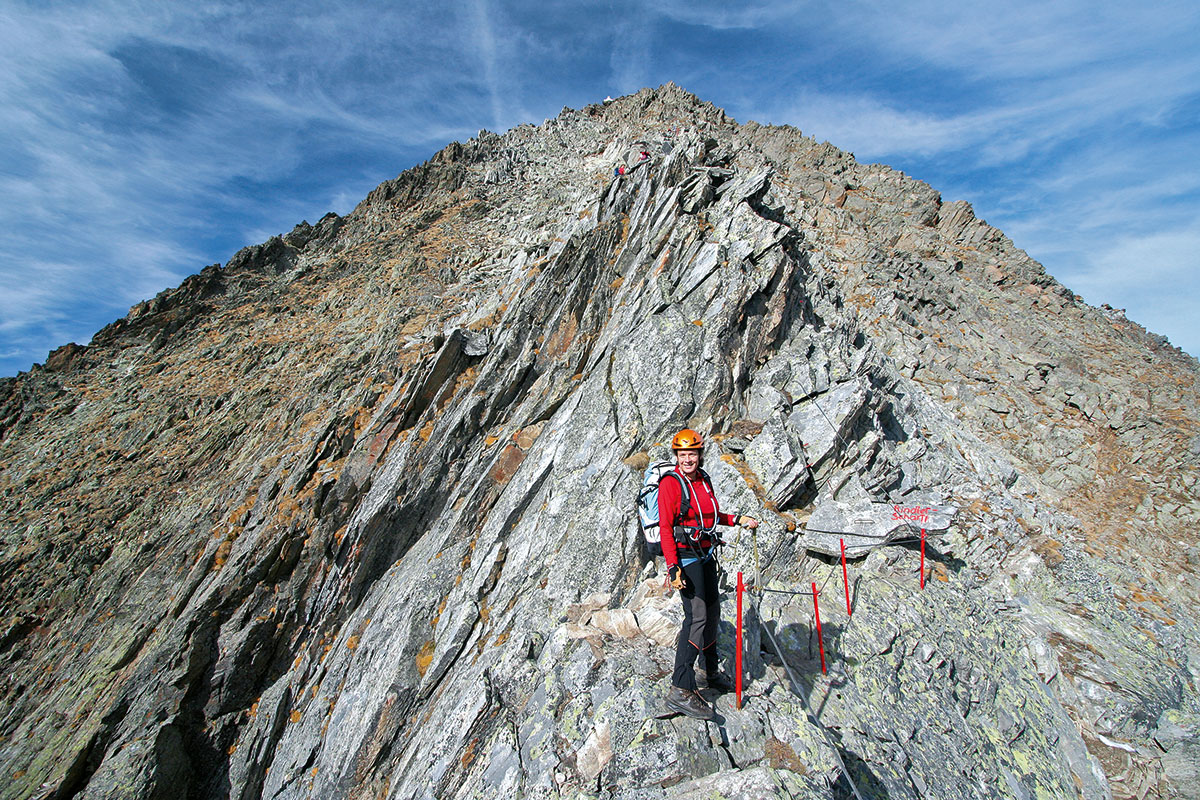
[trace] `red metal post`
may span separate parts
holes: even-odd
[[[826,674],[826,667],[825,658],[819,613],[818,600],[818,592],[815,580],[812,585],[815,618],[821,659],[822,673]]]
[[[852,615],[849,587],[848,584],[848,574],[845,549],[844,543],[844,539],[841,539],[841,553],[847,610],[848,617]]]
[[[742,608],[744,587],[743,574],[740,570],[737,575],[737,590],[736,599],[737,609],[735,665],[736,672],[735,683],[736,708],[740,710],[742,706],[743,672],[743,619]]]
[[[920,588],[923,590],[925,583],[925,549],[926,529],[922,527],[921,532],[920,555]]]

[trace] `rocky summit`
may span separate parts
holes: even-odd
[[[1200,442],[1198,362],[1109,308],[1089,307],[963,202],[946,202],[928,185],[782,127],[744,124],[671,84],[448,147],[375,190],[344,218],[332,214],[206,268],[100,331],[88,346],[63,346],[30,372],[0,382],[0,675],[0,798],[355,798],[1102,798],[1200,798]],[[721,660],[735,670],[735,574],[744,575],[744,696],[718,695],[711,722],[674,714],[664,706],[682,607],[664,588],[662,560],[645,555],[633,505],[646,465],[669,458],[670,436],[686,425],[709,437],[704,459],[724,508],[761,518],[759,530],[727,529]]]

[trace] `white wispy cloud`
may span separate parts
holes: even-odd
[[[902,4],[871,0],[848,0],[821,9],[809,5],[805,21],[827,39],[827,47],[855,46],[863,56],[890,61],[895,66],[912,60],[961,72],[965,78],[980,78],[985,85],[1011,79],[1036,80],[1075,69],[1081,64],[1099,65],[1124,55],[1135,55],[1147,40],[1171,44],[1172,38],[1188,41],[1188,28],[1197,22],[1196,5],[1186,0],[1163,0],[1142,4],[1119,3],[1102,0],[1065,0],[1051,4],[1022,0],[999,4],[975,0],[954,3],[943,0],[911,0]],[[1154,61],[1158,51],[1140,51]]]
[[[1191,282],[1200,271],[1200,224],[1187,229],[1140,236],[1121,237],[1093,261],[1092,269],[1082,277],[1084,290],[1102,291],[1111,288],[1123,294],[1141,293],[1148,284]]]
[[[1144,236],[1119,236],[1105,249],[1087,261],[1074,277],[1074,289],[1088,301],[1097,304],[1102,302],[1126,310],[1129,317],[1157,332],[1166,332],[1172,344],[1192,353],[1200,352],[1200,339],[1195,326],[1196,296],[1184,288],[1192,285],[1200,271],[1200,225],[1191,228],[1149,234]],[[1164,293],[1161,287],[1179,287],[1177,291]]]
[[[487,89],[492,113],[492,125],[499,127],[504,114],[500,79],[497,73],[497,47],[491,20],[488,0],[472,0],[471,5],[474,38],[476,43],[482,70],[483,80]]]
[[[617,92],[625,93],[635,92],[647,84],[650,73],[650,48],[652,27],[643,20],[631,19],[617,23],[613,35],[613,44],[610,56],[610,65],[612,72],[612,85]]]
[[[737,30],[753,30],[790,20],[807,9],[811,8],[811,4],[803,2],[773,2],[769,0],[759,0],[752,2],[729,3],[725,0],[669,0],[651,5],[652,10],[670,20],[720,31]]]

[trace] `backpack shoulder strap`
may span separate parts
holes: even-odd
[[[670,475],[679,483],[680,489],[680,504],[676,519],[671,521],[673,526],[675,521],[683,518],[687,513],[690,508],[690,497],[689,490],[684,478],[672,468],[665,474]]]
[[[708,473],[701,468],[699,471],[703,482],[708,488],[710,499],[712,500],[714,513],[719,513],[719,504],[716,497],[715,488]],[[714,527],[719,517],[714,519]]]

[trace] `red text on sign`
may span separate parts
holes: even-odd
[[[931,507],[906,507],[898,505],[893,505],[893,511],[892,520],[906,520],[928,524]]]

